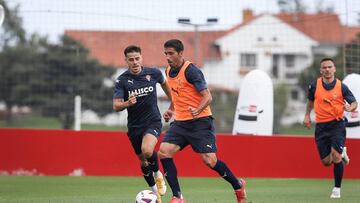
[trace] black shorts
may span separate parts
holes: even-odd
[[[315,134],[315,138],[319,154],[321,159],[323,159],[330,154],[331,150],[331,148],[333,148],[338,152],[341,154],[345,145],[346,135],[345,121],[344,120],[336,121],[338,120],[334,120],[329,122],[323,123],[317,123],[316,125]]]
[[[193,150],[198,153],[213,153],[217,152],[216,139],[215,129],[213,119],[212,117],[202,117],[202,118],[186,121],[175,121],[170,124],[170,128],[166,133],[164,137],[162,142],[165,142],[178,145],[182,149],[186,147],[186,146],[190,144]]]
[[[138,155],[142,153],[141,149],[143,136],[146,134],[151,134],[158,138],[160,138],[159,137],[161,133],[162,123],[160,122],[154,122],[146,127],[140,128],[134,128],[128,129],[128,137],[136,154]]]

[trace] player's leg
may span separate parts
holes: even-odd
[[[342,196],[340,195],[341,189],[341,184],[344,171],[344,164],[342,160],[342,155],[345,142],[346,132],[345,128],[345,124],[343,121],[339,121],[332,124],[334,125],[330,133],[332,134],[331,145],[331,155],[333,162],[334,166],[333,170],[334,176],[334,187],[331,193],[331,198],[339,198]]]
[[[222,161],[217,159],[216,153],[217,149],[215,131],[215,129],[212,117],[205,117],[199,119],[195,121],[194,128],[193,132],[187,136],[187,139],[190,143],[192,147],[195,152],[199,153],[204,163],[213,170],[217,172],[221,177],[231,184],[234,190],[237,197],[238,202],[245,202],[246,197],[245,188],[245,180],[238,180],[227,165]]]
[[[321,161],[324,166],[331,166],[333,162],[331,154],[331,136],[327,131],[327,124],[323,123],[319,123],[321,124],[316,124],[315,131],[315,137],[316,145],[320,158]]]
[[[158,198],[157,199],[157,203],[161,203],[161,197],[158,191],[157,184],[156,186],[155,180],[153,174],[153,172],[149,163],[144,155],[145,154],[138,154],[138,159],[139,157],[142,173],[144,178],[148,184],[152,191],[156,193]]]
[[[159,157],[163,167],[165,176],[168,183],[172,191],[173,195],[171,202],[185,202],[182,195],[177,175],[177,169],[173,159],[174,154],[178,152],[180,149],[184,148],[187,144],[183,137],[181,135],[183,129],[179,126],[177,122],[173,122],[170,127],[163,139],[159,151]]]
[[[173,197],[179,198],[183,198],[182,197],[181,191],[177,175],[177,169],[175,164],[173,160],[173,156],[176,152],[180,150],[179,146],[174,144],[162,142],[160,146],[159,155],[161,162],[163,166],[165,176],[169,185],[170,186],[173,193]]]
[[[242,203],[246,201],[245,181],[242,179],[239,181],[226,164],[226,163],[220,160],[218,160],[215,153],[200,153],[201,157],[204,163],[213,170],[217,172],[221,177],[231,184],[235,192],[237,199],[238,203]]]
[[[166,191],[166,185],[162,174],[159,169],[159,166],[157,153],[154,149],[157,143],[159,135],[149,134],[151,133],[146,133],[143,138],[141,150],[142,150],[142,153],[146,159],[147,162],[150,168],[153,173],[153,177],[155,178],[155,182],[157,187],[157,191],[161,196],[165,195]],[[160,130],[156,130],[155,132],[160,132]],[[149,130],[153,132],[153,129]]]
[[[142,151],[143,133],[135,130],[129,130],[128,135],[129,139],[136,154],[140,162],[140,165],[143,176],[148,185],[153,189],[157,189],[155,188],[153,188],[155,184],[155,181],[153,176],[152,175],[152,171],[145,156]]]

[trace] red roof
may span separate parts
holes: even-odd
[[[195,52],[195,32],[147,31],[93,31],[67,30],[64,34],[80,41],[90,50],[91,54],[104,64],[122,68],[126,67],[123,54],[123,50],[129,45],[133,44],[138,45],[142,48],[142,54],[144,59],[143,64],[145,66],[166,67],[167,65],[166,59],[163,53],[163,45],[165,41],[175,38],[180,39],[184,44],[185,48],[184,55],[186,59],[196,63],[194,58]],[[343,41],[349,42],[356,37],[356,34],[360,32],[360,27],[343,27],[337,15],[332,13],[320,13],[314,14],[296,13],[282,13],[273,16],[277,17],[322,44],[334,44],[338,45],[343,43]],[[200,52],[198,66],[202,67],[205,60],[217,60],[221,59],[221,54],[219,48],[215,46],[214,41],[218,38],[247,25],[262,15],[250,16],[247,21],[237,25],[230,29],[225,31],[214,31],[200,32]]]
[[[167,40],[175,38],[180,39],[184,44],[185,49],[184,53],[185,59],[195,62],[194,58],[195,46],[195,32],[178,32],[134,31],[125,32],[107,31],[91,31],[67,30],[64,34],[80,41],[89,49],[91,54],[105,64],[123,68],[127,67],[124,60],[123,51],[128,45],[134,44],[142,47],[143,63],[144,66],[150,66],[163,67],[167,66],[165,55],[163,53],[163,45]],[[222,35],[223,31],[216,31],[212,32],[199,32],[200,36],[200,52],[199,56],[200,60],[198,66],[201,67],[204,60],[219,59],[221,56],[219,51],[212,43],[217,38]]]
[[[339,19],[337,15],[333,13],[318,13],[314,14],[302,13],[282,13],[275,15],[277,17],[304,33],[313,39],[321,43],[326,44],[340,44],[343,42],[342,33],[342,26]]]
[[[347,42],[352,42],[354,40],[359,40],[357,37],[356,39],[357,35],[360,35],[360,26],[356,27],[344,27],[345,31],[345,35],[344,35],[346,43]],[[359,43],[360,43],[360,42],[356,42]]]

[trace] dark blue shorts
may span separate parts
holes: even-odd
[[[334,120],[329,122],[323,123],[317,123],[316,125],[315,134],[315,138],[319,154],[321,159],[323,159],[330,154],[331,150],[331,146],[332,147],[338,152],[341,154],[343,150],[343,148],[345,144],[346,136],[345,122],[344,120],[336,121],[338,120]]]
[[[175,121],[171,124],[169,129],[164,137],[162,142],[165,142],[178,145],[182,149],[186,147],[186,146],[190,144],[193,150],[198,153],[215,153],[217,150],[215,129],[213,119],[212,117],[202,117],[202,118],[186,121]]]
[[[128,129],[128,137],[136,154],[138,155],[142,153],[141,149],[143,136],[146,134],[151,134],[158,138],[160,138],[159,137],[161,133],[162,123],[160,122],[154,122],[146,127],[140,128],[134,128]]]

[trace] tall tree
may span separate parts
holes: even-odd
[[[22,26],[22,22],[21,18],[18,14],[18,6],[12,9],[8,7],[4,1],[0,0],[6,11],[6,17],[1,31],[0,40],[0,101],[4,102],[6,107],[6,120],[10,123],[12,119],[12,107],[25,105],[29,106],[35,111],[39,111],[44,115],[59,118],[63,125],[63,128],[69,129],[72,125],[74,106],[74,95],[81,95],[83,98],[82,103],[84,108],[90,109],[94,110],[101,115],[112,111],[111,99],[112,89],[104,85],[104,78],[109,77],[113,74],[114,69],[99,64],[97,60],[93,59],[89,56],[89,51],[83,47],[80,43],[70,38],[63,36],[58,44],[50,44],[47,39],[34,34],[28,37]]]
[[[23,27],[22,26],[22,20],[18,13],[19,7],[20,6],[16,6],[14,9],[9,8],[4,0],[0,0],[0,4],[4,6],[5,12],[5,19],[2,26],[1,30],[0,41],[0,45],[1,49],[11,46],[17,45],[17,44],[26,42],[26,33]]]
[[[334,11],[335,9],[333,4],[325,4],[324,0],[317,0],[315,5],[315,9],[317,13],[334,13]]]
[[[281,12],[293,13],[297,13],[306,12],[307,8],[305,5],[302,0],[278,0],[277,2]]]
[[[0,4],[4,7],[6,15],[4,23],[1,28],[0,43],[0,101],[5,102],[6,112],[6,120],[9,124],[12,120],[12,112],[11,110],[14,105],[18,105],[24,102],[28,96],[29,88],[27,84],[29,74],[34,66],[33,65],[37,59],[38,41],[41,40],[38,36],[32,35],[27,41],[25,31],[22,27],[22,23],[21,19],[18,15],[18,6],[13,9],[9,8],[3,0],[0,0]]]
[[[99,64],[97,60],[91,58],[88,51],[81,43],[66,36],[62,36],[59,44],[54,44],[44,43],[41,55],[41,65],[37,67],[36,76],[34,74],[31,82],[32,94],[31,104],[44,115],[59,118],[63,125],[64,130],[72,127],[73,122],[74,102],[74,97],[79,94],[82,98],[82,103],[84,108],[95,110],[97,113],[104,114],[111,112],[112,108],[111,102],[112,88],[106,86],[104,82],[104,78],[110,78],[114,72],[114,68],[112,68]]]

